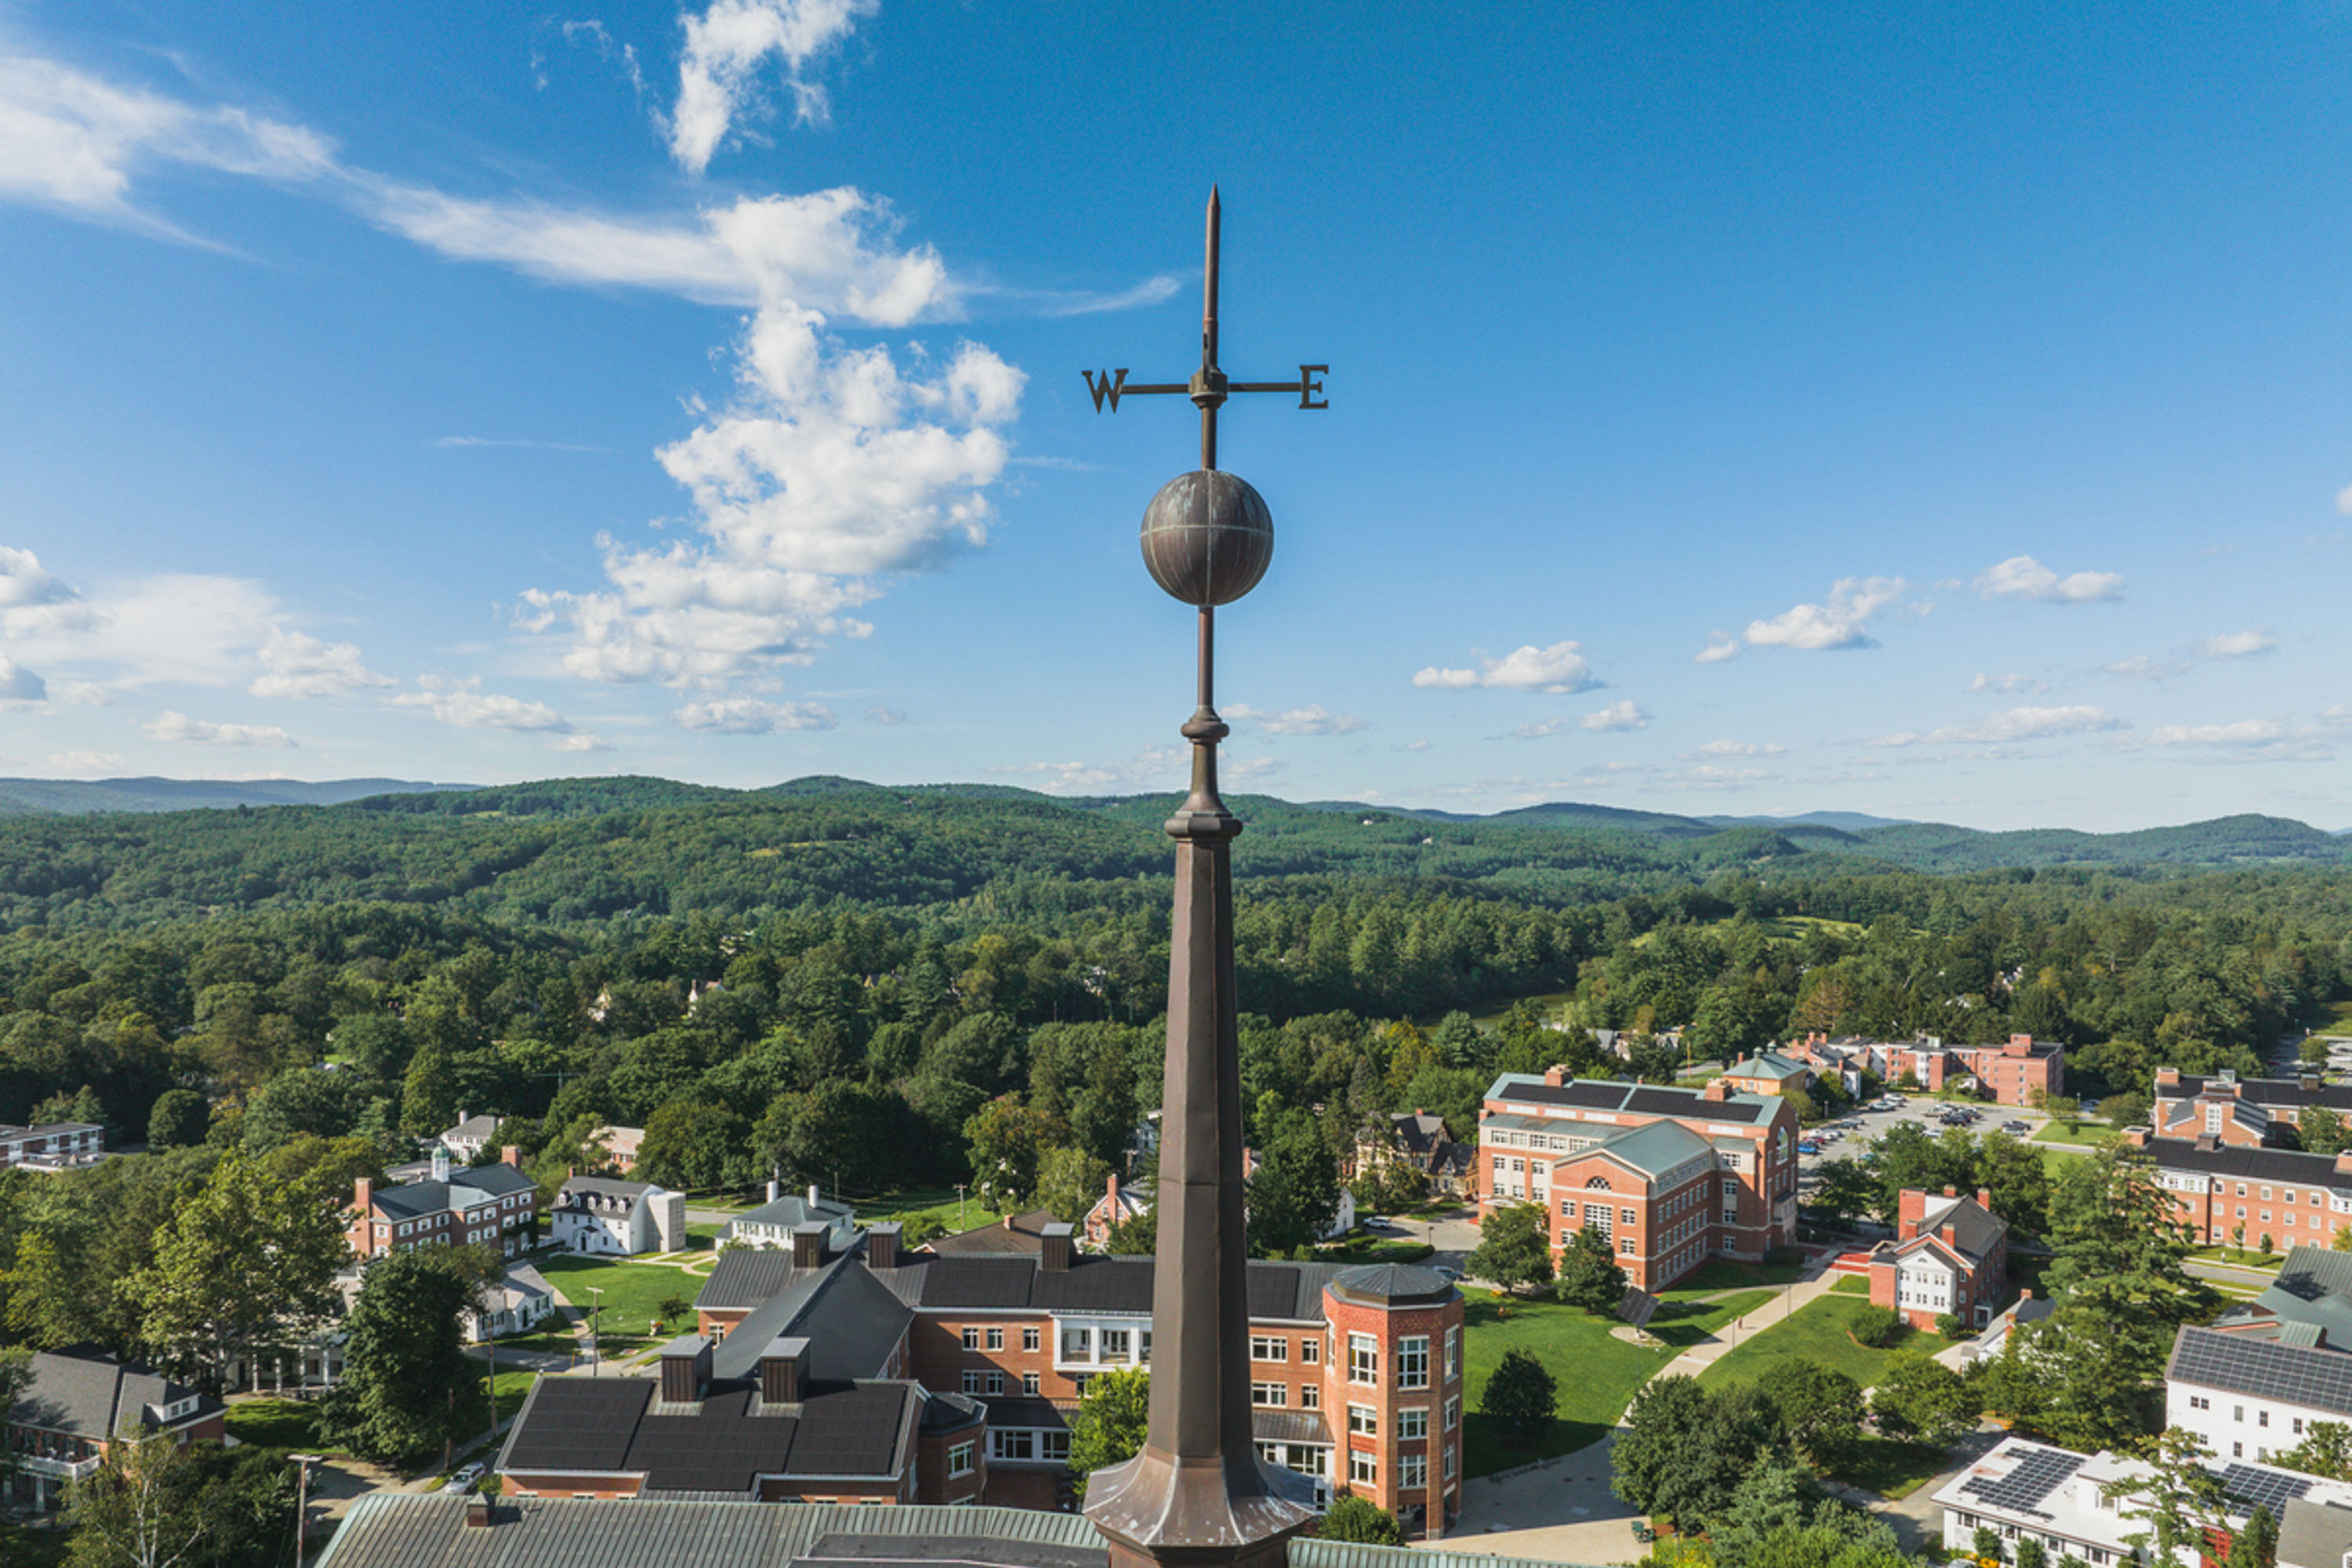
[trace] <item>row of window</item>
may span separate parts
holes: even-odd
[[[1430,1340],[1428,1335],[1401,1336],[1396,1342],[1396,1388],[1419,1389],[1430,1386]],[[1357,1384],[1378,1386],[1381,1381],[1379,1342],[1371,1334],[1349,1333],[1348,1350],[1349,1382]],[[1460,1363],[1460,1328],[1448,1328],[1444,1342],[1444,1375],[1450,1383],[1457,1374]]]
[[[961,1330],[961,1347],[968,1351],[1000,1351],[1004,1350],[1006,1331],[1001,1327],[966,1327]],[[1034,1327],[1025,1327],[1020,1330],[1022,1350],[1029,1352],[1038,1351],[1042,1344],[1041,1329]]]
[[[1284,1363],[1288,1360],[1289,1340],[1286,1336],[1265,1335],[1253,1335],[1250,1339],[1250,1356],[1253,1361]],[[1321,1357],[1321,1341],[1313,1337],[1304,1337],[1298,1342],[1299,1360],[1303,1364],[1319,1364]]]
[[[1427,1455],[1409,1454],[1398,1456],[1396,1484],[1401,1490],[1409,1492],[1427,1487]],[[1378,1485],[1379,1462],[1376,1455],[1368,1451],[1351,1451],[1349,1457],[1349,1480],[1354,1484],[1367,1486]],[[1443,1478],[1450,1482],[1455,1475],[1457,1451],[1455,1446],[1448,1444],[1443,1449]]]
[[[1418,1439],[1427,1437],[1429,1407],[1417,1405],[1397,1411],[1398,1426],[1397,1436],[1401,1439]],[[1347,1408],[1347,1429],[1350,1434],[1379,1436],[1379,1412],[1375,1406],[1351,1404]],[[1443,1407],[1444,1431],[1451,1432],[1458,1426],[1460,1405],[1459,1397],[1448,1397]]]
[[[1037,1460],[1066,1461],[1069,1456],[1070,1434],[1066,1430],[1014,1428],[992,1428],[989,1433],[991,1459],[1015,1461]]]

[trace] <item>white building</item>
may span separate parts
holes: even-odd
[[[439,1135],[438,1142],[454,1160],[470,1163],[496,1139],[499,1118],[488,1115],[468,1116],[461,1109],[457,1124]]]
[[[684,1195],[647,1183],[600,1177],[573,1176],[566,1180],[550,1214],[551,1239],[557,1247],[574,1253],[616,1256],[683,1249],[687,1241]]]
[[[2352,1354],[2320,1347],[2320,1332],[2307,1325],[2279,1324],[2276,1337],[2190,1327],[2179,1330],[2167,1373],[2167,1426],[2194,1432],[2210,1453],[2222,1459],[2259,1461],[2300,1445],[2313,1422],[2352,1423]]]
[[[533,1268],[520,1264],[510,1266],[501,1277],[485,1287],[483,1310],[470,1315],[469,1338],[475,1342],[484,1342],[507,1334],[525,1332],[555,1310],[554,1291],[546,1279]]]
[[[2145,1501],[2129,1495],[2111,1495],[2111,1489],[2150,1476],[2151,1465],[2105,1452],[2089,1457],[2021,1438],[2008,1437],[1936,1493],[1933,1500],[1943,1508],[1943,1543],[1953,1554],[1970,1551],[1978,1528],[1990,1528],[2001,1535],[2004,1555],[2013,1559],[2020,1539],[2036,1539],[2052,1563],[2069,1553],[2095,1568],[2132,1562],[2139,1552],[2126,1538],[2148,1532]],[[2258,1505],[2280,1520],[2295,1500],[2352,1507],[2352,1486],[2270,1466],[2224,1461],[2215,1468],[2224,1491],[2224,1511],[2231,1527],[2242,1525]]]
[[[740,1243],[754,1247],[792,1249],[794,1231],[804,1225],[814,1224],[825,1226],[824,1256],[838,1256],[854,1248],[858,1234],[852,1205],[822,1199],[815,1185],[809,1186],[804,1195],[780,1195],[776,1183],[769,1183],[769,1202],[730,1221],[719,1232],[720,1244]]]

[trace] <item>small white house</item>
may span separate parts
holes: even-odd
[[[681,1250],[687,1243],[684,1195],[647,1183],[592,1176],[568,1177],[550,1215],[551,1241],[561,1248],[573,1253],[614,1256]]]
[[[504,1335],[525,1332],[556,1310],[554,1292],[548,1281],[528,1264],[510,1266],[499,1279],[484,1287],[484,1310],[469,1317],[469,1339],[474,1342],[485,1342]]]
[[[769,1183],[769,1202],[741,1215],[723,1227],[719,1235],[722,1244],[732,1242],[754,1247],[792,1249],[794,1231],[804,1225],[820,1224],[825,1227],[824,1252],[835,1257],[853,1249],[858,1232],[852,1205],[820,1198],[817,1187],[811,1185],[803,1195],[780,1194],[777,1183]]]
[[[461,1109],[457,1124],[440,1134],[437,1142],[455,1161],[470,1163],[496,1138],[500,1119],[490,1115],[467,1115]]]

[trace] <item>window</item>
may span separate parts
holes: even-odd
[[[2242,1423],[2244,1419],[2244,1408],[2242,1405],[2233,1405],[2233,1415],[2232,1418],[2234,1422]]]
[[[2305,1435],[2305,1419],[2300,1417],[2294,1417],[2292,1421],[2292,1430],[2294,1435],[2299,1436]]]
[[[1093,1331],[1089,1328],[1066,1325],[1062,1331],[1060,1359],[1066,1361],[1087,1361],[1092,1359]]]
[[[1373,1406],[1351,1404],[1348,1407],[1348,1430],[1351,1433],[1377,1435],[1378,1431],[1377,1412]]]
[[[1398,1486],[1404,1489],[1418,1489],[1426,1488],[1427,1462],[1425,1455],[1400,1455],[1398,1475]]]
[[[1447,1328],[1444,1342],[1444,1375],[1450,1381],[1457,1376],[1460,1364],[1460,1341],[1461,1330],[1458,1326]]]
[[[2257,1426],[2263,1427],[2267,1427],[2269,1424],[2267,1409],[2262,1409],[2257,1412]]]
[[[1300,1362],[1305,1364],[1318,1364],[1320,1361],[1320,1341],[1311,1336],[1299,1341]]]
[[[1318,1384],[1309,1383],[1299,1385],[1299,1407],[1303,1410],[1313,1410],[1319,1409],[1319,1396],[1320,1389]]]
[[[961,1477],[971,1475],[974,1468],[975,1444],[968,1441],[951,1447],[949,1450],[949,1472],[951,1477]]]
[[[1282,1383],[1253,1382],[1251,1385],[1252,1405],[1255,1406],[1280,1408],[1287,1405],[1287,1385]]]
[[[1068,1457],[1070,1436],[1067,1431],[1044,1431],[1039,1434],[1039,1458],[1050,1460],[1066,1460]]]
[[[1427,1388],[1428,1384],[1429,1341],[1427,1335],[1403,1337],[1398,1342],[1396,1360],[1398,1387],[1407,1389]]]
[[[961,1391],[968,1394],[976,1394],[982,1392],[983,1373],[976,1370],[966,1370],[961,1374]]]
[[[1427,1436],[1427,1408],[1417,1406],[1398,1411],[1398,1436],[1402,1439],[1418,1439]]]
[[[1449,1481],[1453,1479],[1456,1472],[1457,1447],[1450,1443],[1443,1447],[1443,1474],[1444,1479]]]
[[[1448,1432],[1454,1431],[1459,1424],[1460,1398],[1456,1396],[1446,1399],[1444,1408],[1444,1429]]]
[[[1286,1362],[1288,1342],[1285,1337],[1255,1335],[1250,1338],[1250,1356],[1253,1361]]]
[[[1128,1329],[1106,1329],[1100,1331],[1101,1348],[1098,1359],[1105,1362],[1128,1362],[1131,1357],[1132,1333]]]
[[[1035,1397],[1041,1393],[1040,1374],[1034,1372],[1029,1372],[1022,1373],[1022,1392],[1024,1396]]]
[[[1621,1255],[1633,1256],[1635,1252],[1635,1238],[1630,1236],[1620,1238],[1619,1248]]]
[[[1638,1223],[1638,1213],[1635,1209],[1628,1207],[1620,1210],[1619,1218],[1621,1224],[1631,1227]]]
[[[986,1393],[992,1395],[1003,1395],[1005,1386],[1003,1373],[997,1371],[991,1371],[986,1375]]]
[[[1014,1429],[1011,1430],[991,1430],[991,1460],[1027,1460],[1035,1458],[1035,1434],[1030,1430]]]
[[[1022,1350],[1029,1352],[1035,1352],[1041,1348],[1041,1331],[1034,1326],[1022,1330]]]
[[[981,1346],[980,1330],[973,1327],[967,1327],[961,1330],[961,1344],[963,1349],[969,1351],[977,1351]]]
[[[1083,1399],[1092,1374],[1081,1373],[1072,1373],[1071,1383],[1074,1396]]]
[[[1349,1337],[1349,1381],[1356,1384],[1377,1384],[1379,1359],[1376,1342],[1370,1335],[1351,1332]]]
[[[985,1348],[990,1351],[1002,1351],[1004,1347],[1003,1329],[992,1327],[985,1331]]]
[[[1377,1463],[1375,1456],[1368,1452],[1351,1451],[1349,1458],[1349,1479],[1351,1482],[1370,1485],[1377,1483]]]

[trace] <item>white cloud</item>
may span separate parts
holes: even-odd
[[[908,716],[903,711],[896,710],[884,706],[877,706],[867,709],[866,717],[872,722],[887,728],[905,723]]]
[[[671,154],[684,169],[700,175],[737,118],[760,106],[757,76],[772,56],[781,63],[798,121],[822,122],[829,112],[824,88],[803,78],[803,68],[849,33],[856,20],[875,11],[879,0],[716,0],[700,16],[685,16],[686,45],[681,63],[679,95],[668,128]]]
[[[1984,597],[2009,597],[2045,603],[2085,603],[2114,599],[2121,595],[2125,582],[2120,574],[2083,571],[2062,576],[2030,555],[2019,555],[2001,562],[1976,577],[1974,585]]]
[[[143,728],[158,740],[180,743],[230,747],[289,748],[298,744],[284,728],[235,723],[215,723],[195,720],[175,710],[167,710]]]
[[[1393,746],[1392,750],[1408,752],[1416,752],[1429,751],[1433,743],[1426,740],[1418,740]]]
[[[1719,662],[1736,657],[1740,650],[1740,643],[1727,634],[1719,632],[1709,633],[1709,643],[1695,656],[1695,662],[1706,663]]]
[[[1548,721],[1522,724],[1512,730],[1511,738],[1531,740],[1570,731],[1608,731],[1639,730],[1648,727],[1651,716],[1631,700],[1618,700],[1592,713],[1578,716],[1562,716]]]
[[[1875,646],[1866,631],[1869,617],[1898,598],[1908,585],[1901,577],[1843,578],[1834,583],[1824,605],[1800,604],[1777,617],[1751,622],[1745,634],[1748,644],[1814,650]]]
[[[423,708],[437,721],[455,727],[519,732],[569,733],[572,726],[549,705],[508,695],[485,693],[478,689],[478,678],[461,682],[427,679],[419,682],[425,689],[388,698],[393,706]]]
[[[1257,729],[1271,734],[1283,735],[1330,736],[1354,733],[1367,727],[1364,721],[1353,714],[1330,714],[1318,704],[1276,712],[1266,712],[1238,704],[1223,709],[1223,716],[1254,723]]]
[[[2209,659],[2247,657],[2269,651],[2276,647],[2276,637],[2265,630],[2248,630],[2209,637],[2199,644],[2196,650],[2199,656]]]
[[[2193,667],[2193,661],[2183,658],[2158,659],[2144,655],[2137,655],[2111,662],[2103,667],[2107,673],[2133,679],[2163,679],[2184,673]]]
[[[117,753],[91,751],[69,751],[52,754],[46,758],[46,766],[55,773],[93,775],[119,770],[124,765],[124,759]]]
[[[1412,685],[1423,688],[1456,689],[1486,688],[1568,695],[1598,686],[1578,642],[1570,639],[1540,648],[1528,644],[1496,660],[1477,653],[1478,669],[1428,667],[1413,675]]]
[[[2055,707],[2020,706],[1964,725],[1947,726],[1924,733],[1906,731],[1875,738],[1866,743],[1875,746],[1896,747],[1922,744],[1992,744],[2118,730],[2126,727],[2121,720],[2093,705]]]
[[[79,596],[71,587],[42,567],[33,552],[0,545],[0,614],[32,606],[68,603]]]
[[[674,721],[689,730],[743,734],[763,734],[778,731],[831,730],[838,723],[832,711],[822,704],[773,702],[751,698],[732,698],[719,700],[687,703],[673,711]]]
[[[551,752],[566,753],[589,753],[613,751],[613,747],[593,734],[583,731],[573,731],[569,733],[562,734],[548,742],[544,749]]]
[[[258,652],[267,673],[254,680],[247,689],[250,694],[262,697],[312,698],[345,695],[356,689],[391,686],[394,681],[364,667],[360,650],[352,644],[329,644],[309,636],[271,626]]]
[[[2337,493],[2336,500],[2336,507],[2339,513],[2352,515],[2352,486],[2347,486]]]
[[[2039,693],[2048,689],[2047,682],[2012,672],[1996,676],[1979,671],[1969,684],[1969,690],[1975,693],[1991,692],[2000,694]]]
[[[2166,746],[2196,745],[2242,745],[2274,742],[2290,735],[2288,726],[2275,720],[2247,720],[2226,724],[2157,726],[2147,733],[2150,743]]]
[[[1748,759],[1783,756],[1787,754],[1785,747],[1776,743],[1748,742],[1718,739],[1701,745],[1692,755],[1698,758],[1716,759]]]
[[[45,701],[47,695],[46,681],[37,673],[16,663],[4,654],[0,654],[0,705]]]
[[[1181,792],[1189,765],[1190,748],[1185,745],[1146,749],[1122,763],[1052,763],[1043,762],[989,768],[989,773],[1038,778],[1037,789],[1050,795],[1089,795]],[[1236,757],[1228,755],[1219,758],[1220,779],[1227,784],[1279,772],[1280,761],[1268,756]]]

